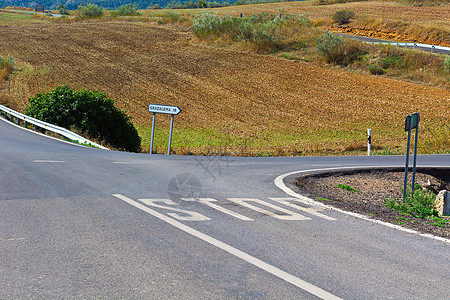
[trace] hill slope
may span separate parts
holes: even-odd
[[[7,101],[24,110],[28,97],[65,83],[75,88],[99,89],[115,99],[117,104],[133,116],[133,121],[140,126],[141,134],[146,138],[151,122],[151,116],[147,109],[149,102],[181,106],[183,112],[177,116],[174,146],[177,153],[201,153],[207,150],[197,145],[225,146],[232,145],[230,152],[243,147],[251,154],[270,152],[276,154],[304,154],[314,152],[331,152],[364,148],[366,141],[366,128],[372,128],[374,144],[380,147],[404,147],[403,121],[406,115],[416,111],[421,113],[421,125],[432,130],[442,124],[450,124],[449,116],[441,112],[450,106],[450,91],[364,75],[358,75],[298,62],[244,52],[219,50],[197,44],[191,33],[177,26],[159,26],[155,24],[120,21],[63,24],[51,23],[40,23],[23,26],[4,26],[0,28],[0,48],[16,59],[18,66],[0,93],[1,101]],[[168,118],[158,117],[158,128],[168,128]],[[164,151],[165,138],[161,138],[156,145]]]

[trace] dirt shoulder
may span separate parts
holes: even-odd
[[[385,199],[401,199],[404,176],[404,170],[396,168],[388,168],[390,169],[360,170],[344,171],[329,173],[306,174],[296,180],[300,193],[310,197],[315,200],[341,209],[358,213],[380,220],[425,233],[450,239],[450,217],[445,217],[440,222],[434,219],[423,219],[400,213],[385,206]],[[418,169],[416,176],[416,183],[425,188],[432,191],[436,194],[441,190],[450,190],[450,169]],[[348,191],[338,187],[338,183],[349,186],[358,191]],[[411,171],[407,182],[411,183]]]

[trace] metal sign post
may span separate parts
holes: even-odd
[[[149,154],[152,154],[153,146],[154,135],[155,121],[156,114],[154,111],[153,113],[152,126],[151,137],[151,141]]]
[[[406,194],[407,178],[409,162],[410,143],[411,131],[412,129],[416,129],[415,135],[414,156],[413,166],[412,185],[412,195],[414,195],[415,176],[416,166],[417,149],[418,137],[418,126],[420,119],[419,113],[415,113],[410,115],[406,116],[405,123],[405,131],[408,131],[408,133],[406,159],[405,173],[403,193],[403,199],[406,199]]]
[[[170,114],[171,116],[170,131],[169,135],[168,150],[168,155],[170,155],[171,143],[174,115],[180,114],[181,110],[178,106],[161,105],[157,104],[149,104],[149,112],[153,113],[152,127],[151,140],[150,149],[149,153],[152,154],[153,146],[154,135],[155,123],[156,113]]]

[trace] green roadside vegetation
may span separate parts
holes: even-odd
[[[390,208],[399,212],[404,217],[396,217],[400,220],[395,223],[402,224],[409,221],[411,217],[428,220],[432,226],[436,226],[446,228],[450,224],[450,220],[448,216],[441,217],[435,209],[434,204],[436,197],[434,193],[421,187],[420,185],[416,184],[413,195],[411,187],[407,188],[405,199],[392,199],[394,198],[385,199],[385,206]]]

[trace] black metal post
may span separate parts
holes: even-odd
[[[411,129],[409,129],[408,132],[407,146],[406,157],[405,175],[404,181],[403,198],[405,201],[406,197],[406,193],[407,181],[408,167],[409,163],[409,159],[410,143]]]

